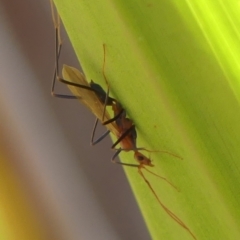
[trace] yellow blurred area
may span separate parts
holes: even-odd
[[[24,184],[19,177],[10,160],[7,153],[4,149],[0,149],[0,174],[1,178],[0,185],[0,191],[1,195],[0,200],[0,238],[5,240],[30,240],[53,239],[50,233],[46,233],[46,229],[43,222],[39,221],[35,207],[32,205],[31,201],[27,195],[27,190],[24,186]]]

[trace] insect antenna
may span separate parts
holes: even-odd
[[[161,179],[165,181],[175,189],[179,192],[181,191],[172,183],[166,178],[159,175],[151,171],[147,168],[143,166],[139,167],[142,168],[144,168],[144,170]]]
[[[141,150],[149,152],[159,152],[168,154],[172,156],[180,159],[182,160],[184,159],[180,156],[176,154],[163,150],[149,150],[145,148],[139,147],[141,148],[137,148],[137,150]]]
[[[142,173],[141,168],[140,166],[138,169],[139,174],[142,176],[142,177],[146,183],[157,200],[160,205],[167,214],[176,222],[183,228],[196,240],[198,239],[195,236],[182,220],[179,218],[163,204],[158,196],[152,187],[150,183],[146,178],[144,174]]]

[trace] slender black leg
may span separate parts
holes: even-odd
[[[118,149],[117,150],[113,156],[111,160],[112,162],[118,164],[126,166],[135,167],[139,168],[139,165],[135,164],[122,163],[122,162],[116,160],[116,157],[120,154],[123,149],[120,148]]]
[[[119,138],[112,146],[111,148],[114,149],[116,145],[120,143],[126,136],[130,134],[130,132],[134,130],[135,126],[136,125],[132,125],[129,129],[124,132]]]
[[[117,120],[119,117],[120,119],[120,117],[125,110],[123,108],[117,115],[110,119],[102,123],[104,125],[106,125]]]
[[[78,99],[82,97],[77,96],[55,93],[55,89],[56,79],[61,82],[65,84],[77,87],[86,89],[92,91],[96,92],[97,91],[91,88],[91,87],[75,83],[71,82],[59,77],[59,61],[61,54],[62,47],[62,43],[60,35],[60,18],[55,16],[54,10],[52,4],[52,13],[55,30],[55,68],[52,83],[51,92],[52,96],[59,98],[70,99]]]
[[[94,145],[98,143],[102,140],[108,135],[109,135],[110,131],[108,130],[100,137],[96,140],[94,140],[95,133],[98,122],[98,121],[97,117],[93,128],[93,129],[91,137],[91,145]]]

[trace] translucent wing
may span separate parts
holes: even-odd
[[[94,92],[84,88],[68,85],[69,88],[74,95],[80,97],[80,101],[91,110],[94,115],[101,121],[102,121],[102,116],[104,108],[104,106],[100,101]],[[63,78],[68,81],[90,87],[90,86],[85,77],[80,71],[75,68],[65,65],[64,64],[62,71]],[[118,135],[118,129],[115,123],[111,123],[105,126],[110,130],[110,131],[116,135]],[[106,121],[110,119],[111,118],[109,114],[106,109],[104,121]]]

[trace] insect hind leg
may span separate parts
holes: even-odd
[[[98,119],[97,117],[93,128],[93,130],[91,136],[91,140],[90,144],[93,146],[100,142],[101,141],[107,136],[109,135],[110,131],[108,130],[101,136],[96,140],[94,140],[95,133],[98,123]]]
[[[56,79],[60,80],[59,79],[59,60],[61,53],[62,47],[62,43],[60,31],[60,17],[58,13],[53,9],[55,8],[52,0],[50,1],[51,7],[52,17],[55,30],[55,66],[52,83],[51,90],[51,95],[58,98],[71,99],[76,99],[80,98],[76,96],[63,94],[55,93],[55,89]]]

